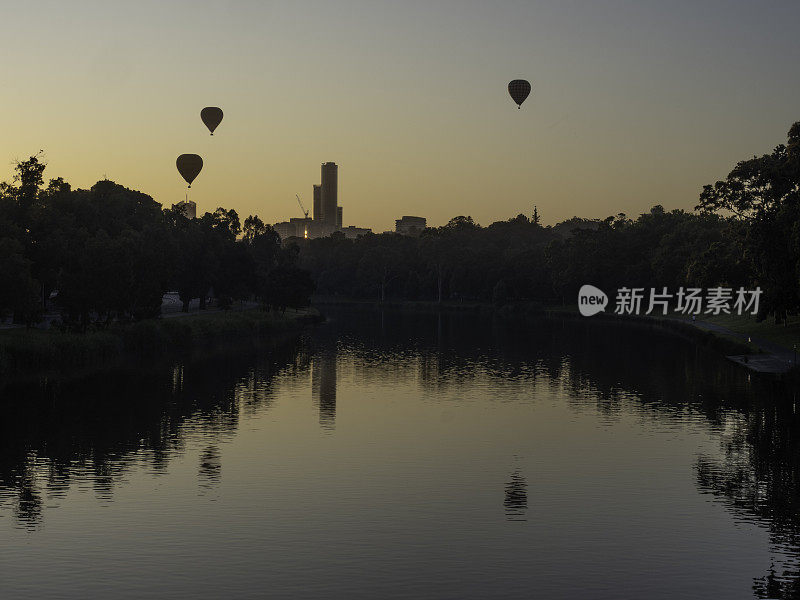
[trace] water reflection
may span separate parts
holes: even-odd
[[[221,479],[221,471],[222,467],[221,460],[221,452],[218,446],[210,445],[201,454],[198,472],[199,485],[203,493],[210,491],[217,487]]]
[[[764,574],[753,574],[753,595],[757,598],[800,598],[800,437],[795,434],[800,428],[794,392],[771,379],[751,378],[746,372],[689,341],[654,330],[590,320],[539,320],[529,327],[471,316],[384,315],[378,317],[359,316],[359,343],[352,347],[364,379],[391,380],[392,374],[416,369],[420,383],[434,393],[492,380],[493,395],[506,382],[526,381],[532,386],[547,386],[567,401],[576,412],[594,411],[610,423],[632,413],[643,419],[657,421],[674,420],[681,428],[690,422],[689,415],[703,415],[707,431],[719,438],[722,458],[701,455],[696,464],[698,490],[718,498],[742,521],[756,521],[769,530],[773,563],[765,566]],[[525,519],[527,508],[527,482],[517,470],[505,485],[504,505],[508,519]],[[377,360],[377,347],[384,360]],[[393,366],[387,375],[386,362]]]
[[[504,502],[506,518],[509,521],[526,521],[526,515],[528,506],[527,483],[524,477],[516,470],[511,476],[510,480],[505,486],[505,498]]]
[[[109,373],[73,382],[46,381],[37,386],[13,386],[5,388],[0,399],[0,509],[8,505],[21,526],[34,530],[42,522],[44,503],[55,507],[73,485],[90,486],[96,498],[103,502],[111,502],[116,487],[124,483],[127,472],[134,466],[144,466],[153,474],[165,473],[170,458],[184,454],[187,435],[200,430],[209,444],[203,453],[198,475],[201,488],[207,490],[218,483],[221,471],[219,444],[234,434],[242,418],[255,411],[268,409],[271,401],[270,382],[277,373],[300,365],[303,357],[297,340],[265,353],[254,353],[166,368]]]
[[[698,484],[701,490],[712,495],[726,504],[740,519],[761,523],[768,529],[775,558],[773,563],[764,575],[754,578],[754,590],[756,598],[800,598],[800,445],[797,434],[800,428],[794,393],[777,386],[771,395],[753,398],[751,403],[743,409],[738,419],[731,419],[720,435],[721,457],[701,456],[697,464]]]
[[[308,384],[314,401],[314,413],[305,416],[316,434],[329,443],[343,434],[347,395],[336,385],[354,381],[386,391],[412,382],[425,401],[455,411],[476,398],[466,392],[481,392],[481,403],[525,403],[544,390],[568,405],[573,415],[596,415],[598,428],[626,420],[682,431],[696,426],[719,442],[720,452],[702,452],[694,465],[698,490],[726,507],[739,522],[755,523],[769,531],[771,555],[753,575],[752,594],[757,598],[800,598],[800,451],[795,397],[772,381],[750,380],[742,370],[679,338],[594,320],[542,320],[525,327],[474,315],[414,315],[378,311],[340,312],[311,336],[274,351],[98,377],[72,383],[47,382],[35,387],[8,388],[3,392],[0,425],[0,511],[10,512],[21,526],[36,530],[50,507],[66,501],[69,488],[88,487],[101,504],[110,502],[133,468],[144,466],[151,474],[164,475],[171,461],[185,455],[194,433],[202,433],[196,455],[190,457],[192,494],[216,496],[233,464],[225,444],[236,436],[248,420],[276,408],[275,376],[280,373],[283,387],[302,389],[301,402],[308,411]],[[530,502],[527,475],[536,483],[537,522],[547,523],[547,514],[539,520],[541,480],[520,461],[507,471],[492,471],[491,509],[497,517],[501,484],[505,519],[525,522]],[[338,465],[332,456],[314,474],[323,481]],[[418,474],[395,464],[393,476],[413,482]],[[353,479],[366,490],[373,484],[359,475]],[[340,429],[336,431],[337,401],[341,404]],[[413,503],[413,488],[401,509]],[[365,506],[365,519],[377,507]],[[438,425],[445,436],[447,423],[444,419]],[[416,439],[411,435],[404,443],[412,447]],[[564,440],[565,447],[581,440]],[[479,525],[482,515],[471,515]]]
[[[335,345],[331,348],[320,349],[312,358],[312,392],[319,411],[319,422],[321,427],[326,430],[331,430],[335,429],[336,407],[337,375],[337,354]]]

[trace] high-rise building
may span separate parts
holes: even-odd
[[[322,221],[321,191],[321,186],[314,184],[313,187],[313,221]]]
[[[320,201],[322,221],[326,224],[337,227],[338,189],[338,168],[336,164],[332,162],[327,162],[322,164],[321,169],[321,184]]]
[[[321,183],[313,186],[313,218],[300,219],[293,218],[286,222],[277,223],[272,226],[283,240],[293,237],[312,239],[326,237],[339,232],[352,239],[371,233],[370,229],[351,226],[343,227],[343,208],[338,205],[338,166],[333,162],[326,162],[321,164]],[[426,220],[422,219],[422,228]]]

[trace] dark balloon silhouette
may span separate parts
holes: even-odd
[[[521,104],[526,100],[531,91],[531,84],[526,80],[513,80],[508,85],[508,91],[514,102],[518,104],[518,108],[521,108]]]
[[[218,126],[223,118],[223,111],[218,107],[206,107],[201,110],[201,118],[203,122],[209,130],[212,136],[214,131]]]
[[[188,184],[189,189],[191,184],[201,171],[203,166],[203,160],[198,154],[182,154],[177,158],[176,163],[178,171]]]

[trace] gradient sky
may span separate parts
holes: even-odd
[[[634,217],[655,204],[690,210],[696,203],[702,185],[724,177],[736,161],[770,151],[800,117],[800,2],[790,1],[561,0],[553,1],[312,1],[286,2],[145,0],[136,2],[40,0],[6,7],[0,50],[4,58],[4,83],[0,103],[3,138],[0,179],[11,179],[14,160],[45,149],[49,177],[62,176],[76,187],[88,187],[103,176],[149,194],[166,206],[183,199],[186,186],[175,170],[175,158],[184,151],[202,155],[206,165],[189,194],[201,212],[223,206],[273,222],[301,215],[294,196],[298,192],[310,209],[312,184],[319,182],[321,162],[339,163],[339,197],[346,223],[384,231],[404,214],[424,216],[435,226],[458,214],[468,214],[484,225],[538,208],[546,225],[577,215],[602,218],[622,211]],[[507,95],[506,84],[513,78],[529,78],[534,90],[520,111]],[[198,119],[201,107],[222,106],[226,117],[213,138]]]

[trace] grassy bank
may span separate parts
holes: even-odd
[[[332,306],[355,307],[360,306],[372,308],[378,307],[411,312],[435,312],[443,310],[450,311],[480,312],[491,313],[496,310],[490,303],[475,301],[445,301],[441,303],[434,301],[412,300],[389,300],[382,302],[375,300],[349,299],[338,297],[314,297],[312,304],[321,308]]]
[[[123,361],[152,359],[175,354],[188,354],[196,350],[231,342],[265,339],[278,333],[296,330],[306,324],[320,320],[319,312],[314,309],[298,312],[288,311],[284,314],[254,309],[234,312],[218,312],[174,318],[152,319],[124,325],[113,325],[107,329],[83,333],[63,332],[55,330],[35,330],[15,329],[0,331],[0,378],[6,379],[33,374],[43,374],[54,371],[94,369],[115,365]]]
[[[758,323],[753,315],[728,315],[722,314],[717,316],[703,315],[702,320],[725,327],[737,333],[749,336],[755,339],[762,339],[780,346],[790,352],[795,343],[800,349],[800,316],[788,317],[786,324],[776,324],[772,318]]]
[[[700,345],[725,355],[750,354],[758,351],[757,347],[730,336],[719,333],[701,329],[686,321],[667,317],[636,315],[618,315],[611,312],[601,312],[589,318],[593,320],[600,320],[608,322],[617,322],[621,325],[660,329],[665,330],[690,340]],[[497,311],[507,318],[515,317],[520,318],[544,315],[555,318],[588,319],[580,314],[576,306],[544,306],[537,304],[529,304],[522,303],[507,305]]]
[[[800,316],[789,317],[786,323],[776,324],[772,318],[757,323],[755,315],[722,314],[718,315],[701,314],[697,316],[697,320],[717,325],[728,329],[734,333],[753,338],[753,340],[763,340],[778,345],[788,352],[792,352],[792,345],[797,344],[800,350]],[[647,317],[641,316],[637,318],[684,322],[687,326],[690,317],[681,313],[675,313],[662,317]],[[569,313],[578,314],[577,305],[571,306],[548,307],[547,310],[556,314]],[[754,352],[758,351],[758,345],[755,341],[751,344],[745,344],[740,340],[729,338],[722,334],[716,332],[717,336],[735,341]]]

